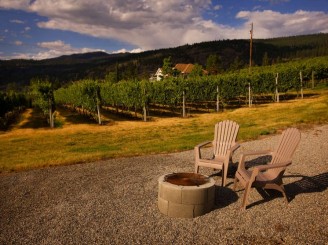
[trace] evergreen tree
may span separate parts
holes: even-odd
[[[203,67],[200,65],[196,63],[193,68],[193,69],[190,74],[190,76],[202,76],[203,74]]]
[[[162,69],[163,75],[168,75],[172,74],[172,67],[171,56],[167,58],[164,58],[163,63],[163,65]]]
[[[269,53],[265,52],[262,59],[262,66],[266,66],[270,65],[269,58],[268,59],[268,54]]]
[[[219,56],[215,54],[211,54],[207,59],[206,64],[206,69],[209,73],[210,74],[218,74],[221,70],[221,60]]]

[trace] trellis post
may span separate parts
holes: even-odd
[[[217,86],[217,98],[216,107],[216,111],[219,112],[219,108],[220,110],[219,105],[219,86]]]
[[[301,97],[303,100],[303,82],[302,71],[300,71],[300,79],[301,93]]]
[[[277,73],[275,78],[276,84],[276,102],[279,103],[279,99],[278,84],[278,78],[279,74]]]
[[[185,110],[185,90],[183,90],[183,119],[186,115]]]

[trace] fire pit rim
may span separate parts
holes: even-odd
[[[201,175],[205,178],[206,178],[207,182],[203,184],[197,185],[190,185],[192,186],[185,185],[181,185],[173,184],[165,180],[165,177],[168,175],[176,174],[181,173],[189,173],[187,172],[175,172],[171,173],[168,173],[163,175],[158,178],[158,182],[162,184],[170,186],[170,188],[174,188],[179,189],[183,188],[184,189],[207,188],[212,186],[215,185],[215,180],[212,178],[206,175],[198,174]]]
[[[209,177],[198,173],[184,172],[178,172],[176,173],[174,172],[170,174],[166,174],[164,177],[164,181],[175,185],[184,186],[199,186],[207,183],[210,181]]]

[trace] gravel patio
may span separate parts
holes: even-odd
[[[47,168],[15,173],[0,173],[0,244],[208,244],[328,244],[328,125],[323,125],[308,129],[302,130],[302,139],[293,159],[293,163],[286,171],[284,181],[287,194],[290,198],[290,203],[286,204],[279,193],[273,192],[271,197],[265,199],[253,188],[250,198],[251,205],[245,211],[241,211],[240,207],[243,190],[234,192],[232,188],[234,168],[230,169],[227,187],[220,187],[221,179],[220,174],[215,174],[213,178],[217,179],[215,209],[209,213],[193,219],[170,218],[160,213],[157,206],[158,178],[165,173],[180,172],[192,172],[194,168],[193,151],[188,151],[170,154],[151,155],[129,158],[122,158],[83,164]],[[238,162],[240,152],[272,148],[278,140],[279,134],[250,142],[244,142],[234,156],[234,162]],[[209,175],[213,174],[212,170],[201,168],[201,173]]]

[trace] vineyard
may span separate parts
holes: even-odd
[[[279,102],[288,91],[296,91],[298,96],[303,97],[303,88],[314,88],[319,82],[323,82],[327,87],[328,71],[328,57],[320,57],[263,67],[253,67],[251,71],[247,69],[236,72],[209,76],[169,77],[161,81],[152,82],[148,80],[128,80],[115,83],[108,80],[98,80],[88,79],[74,82],[67,86],[55,90],[48,81],[33,81],[29,92],[25,99],[17,95],[0,94],[1,114],[2,125],[9,124],[6,121],[7,115],[27,104],[27,97],[31,99],[34,105],[40,107],[48,118],[49,124],[54,127],[55,106],[64,106],[95,119],[98,123],[102,125],[101,110],[107,110],[112,113],[118,113],[147,120],[154,115],[176,115],[185,117],[189,113],[200,111],[219,111],[224,109],[271,102]]]
[[[8,127],[10,123],[14,121],[17,116],[25,109],[27,105],[27,101],[26,97],[23,93],[19,93],[11,91],[10,91],[6,93],[0,91],[0,129],[4,129]]]
[[[151,82],[147,80],[137,81],[132,80],[115,83],[108,81],[85,80],[74,83],[66,88],[61,88],[55,91],[55,99],[56,103],[74,108],[82,113],[92,115],[100,124],[100,114],[99,107],[119,113],[130,114],[136,116],[141,115],[146,122],[148,116],[154,114],[163,114],[166,110],[172,114],[186,116],[186,110],[191,111],[195,111],[203,109],[220,111],[225,108],[236,107],[251,103],[263,103],[263,101],[275,101],[279,100],[279,94],[294,90],[301,96],[303,88],[310,87],[314,87],[318,81],[325,81],[328,77],[328,57],[322,57],[300,62],[294,62],[273,66],[253,68],[251,72],[247,69],[235,73],[212,76],[176,77],[170,77],[161,81]]]

